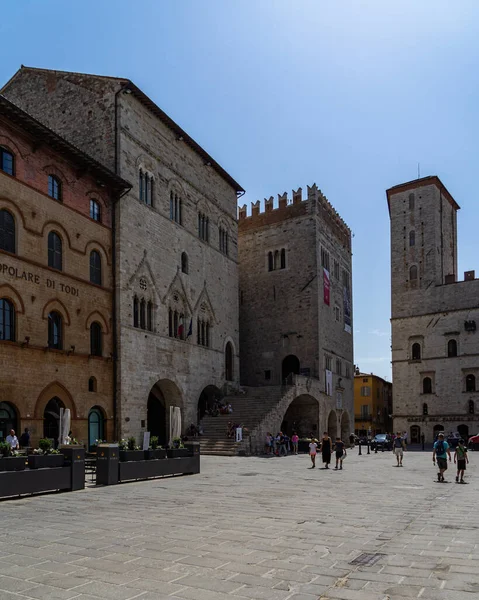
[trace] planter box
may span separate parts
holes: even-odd
[[[25,470],[27,457],[23,456],[21,457],[16,457],[0,458],[0,471],[21,471]]]
[[[189,456],[190,455],[190,451],[186,448],[182,448],[178,449],[168,449],[167,452],[167,457],[170,458],[184,458]]]
[[[119,453],[120,457],[120,461],[125,462],[141,461],[145,459],[143,450],[120,450]]]
[[[166,457],[166,450],[162,449],[149,449],[144,451],[144,459],[146,460],[165,459]]]
[[[173,460],[149,460],[119,463],[119,482],[152,478],[176,475],[196,474],[200,472],[200,455],[188,456],[181,458],[176,458]]]
[[[64,463],[64,454],[54,454],[52,455],[30,455],[28,458],[28,465],[30,469],[57,468],[63,467]]]

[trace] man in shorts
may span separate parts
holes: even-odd
[[[437,464],[439,471],[437,474],[438,482],[444,482],[444,472],[448,469],[447,461],[447,457],[449,457],[449,461],[451,461],[451,455],[449,447],[449,444],[445,441],[443,433],[439,433],[437,441],[433,444],[433,458],[432,458],[434,465],[437,460]]]
[[[402,437],[399,431],[393,441],[393,453],[395,454],[397,461],[397,467],[402,467],[404,449],[405,445]]]

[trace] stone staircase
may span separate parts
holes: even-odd
[[[202,454],[231,456],[243,453],[249,453],[249,433],[244,433],[242,442],[237,443],[231,438],[227,438],[226,434],[228,421],[241,424],[251,432],[280,401],[282,396],[282,387],[268,386],[262,387],[243,387],[244,394],[238,395],[230,395],[225,397],[225,402],[231,404],[233,408],[233,414],[213,416],[206,415],[201,422],[205,435],[198,437]]]

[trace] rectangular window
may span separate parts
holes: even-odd
[[[330,267],[330,259],[329,252],[323,248],[321,250],[321,263],[322,267],[329,271]]]
[[[367,397],[371,396],[371,388],[368,386],[362,386],[361,388],[360,395],[363,397]]]
[[[336,373],[341,376],[342,374],[342,363],[340,359],[336,359]]]
[[[363,383],[368,383],[369,379],[368,381],[368,378],[363,378]]]
[[[342,271],[342,281],[343,285],[348,291],[349,293],[350,289],[350,276],[348,271],[344,269]]]
[[[271,370],[265,370],[264,373],[264,379],[268,381],[271,380]]]
[[[332,359],[330,356],[326,355],[325,358],[325,369],[331,371],[332,371]]]
[[[335,308],[335,319],[338,323],[340,320],[340,309],[338,305],[336,305]]]
[[[339,280],[340,278],[340,266],[338,261],[336,260],[334,260],[334,277]]]
[[[361,418],[365,419],[369,418],[370,414],[370,409],[369,405],[362,405],[361,408]]]
[[[347,362],[345,368],[345,376],[348,378],[352,377],[351,376],[351,371],[350,366]]]

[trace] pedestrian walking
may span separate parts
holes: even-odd
[[[291,440],[293,449],[293,453],[294,455],[298,455],[298,448],[299,436],[298,436],[296,431],[294,431]]]
[[[345,444],[340,437],[336,437],[335,447],[336,463],[335,470],[338,470],[338,464],[341,471],[343,468],[343,461],[346,456],[346,449]]]
[[[449,461],[451,461],[451,455],[449,445],[444,438],[444,433],[438,433],[438,438],[433,447],[433,457],[432,459],[434,464],[438,463],[437,464],[439,471],[437,474],[438,482],[445,482],[444,473],[448,469],[447,461],[447,457],[449,457]]]
[[[405,450],[405,444],[403,439],[401,436],[400,432],[398,432],[395,437],[393,441],[393,453],[395,454],[397,461],[397,467],[402,467],[404,448]]]
[[[329,465],[331,461],[332,447],[332,441],[327,432],[324,432],[322,437],[320,450],[321,450],[323,464],[326,464],[325,469],[329,469]]]
[[[309,452],[312,464],[311,469],[315,468],[315,463],[317,451],[317,444],[315,439],[313,438],[310,443],[309,446]]]
[[[462,438],[458,440],[458,445],[455,450],[454,459],[454,463],[457,464],[457,468],[456,483],[465,484],[464,477],[464,473],[466,469],[466,463],[469,462],[467,453],[467,449],[465,446],[464,440]]]

